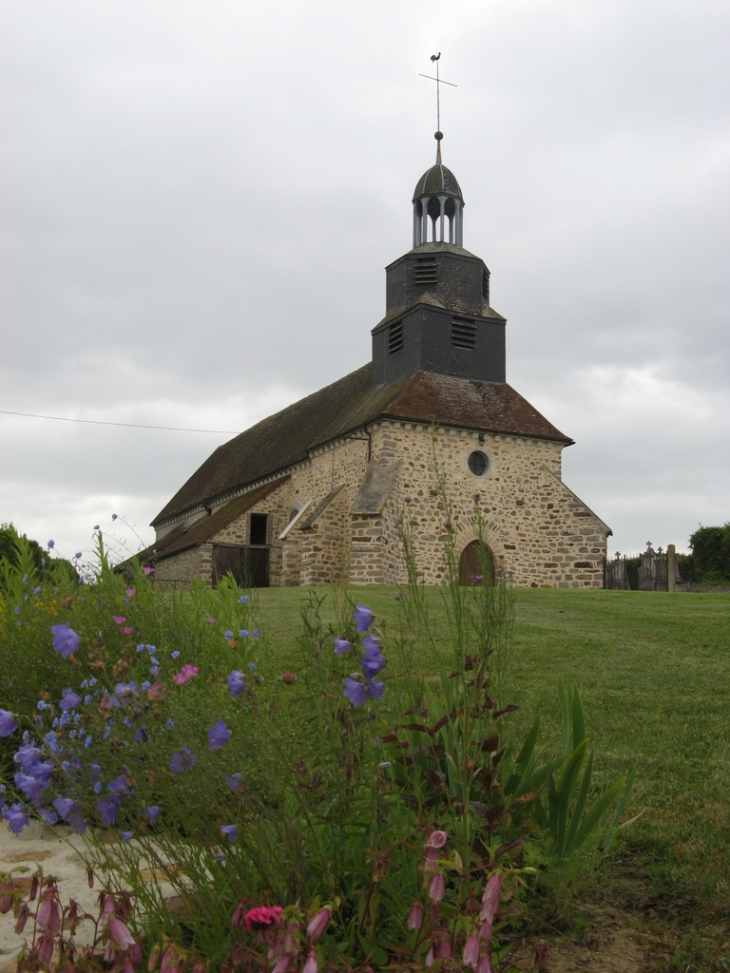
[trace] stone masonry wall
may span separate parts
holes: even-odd
[[[350,506],[347,502],[347,495],[344,488],[329,504],[316,520],[310,529],[298,532],[303,535],[301,543],[301,585],[306,586],[337,584],[349,576],[349,548]]]
[[[383,519],[378,516],[354,515],[351,519],[351,528],[350,541],[351,545],[350,560],[350,579],[353,584],[384,584],[383,543]]]
[[[211,553],[212,549],[211,545],[205,545],[197,548],[193,548],[171,557],[163,559],[156,563],[154,578],[155,586],[163,590],[186,589],[190,587],[191,578],[199,578],[203,580],[210,586],[212,568]]]
[[[311,499],[312,503],[303,517],[304,521],[335,486],[344,486],[340,493],[330,506],[336,508],[328,514],[329,507],[324,512],[326,524],[333,516],[344,517],[342,522],[344,534],[341,548],[336,557],[342,564],[350,565],[350,535],[349,514],[366,471],[368,442],[361,432],[358,438],[344,440],[330,448],[324,448],[313,455],[309,463],[296,469],[291,476],[291,502],[302,505]],[[314,542],[306,538],[308,531],[302,531],[295,525],[283,542],[284,547],[283,560],[288,569],[283,574],[281,583],[286,585],[316,583],[305,580],[304,571],[299,574],[299,567],[304,565],[304,550]],[[298,548],[302,553],[302,558],[297,562],[295,552]],[[316,530],[326,529],[321,525]]]
[[[373,457],[385,465],[399,458],[404,462],[387,509],[393,513],[383,527],[388,549],[399,549],[397,514],[407,515],[413,535],[418,571],[427,585],[444,582],[443,534],[448,530],[454,531],[457,554],[475,537],[480,512],[485,539],[517,586],[574,587],[602,587],[606,527],[561,481],[560,444],[528,439],[485,434],[481,444],[478,435],[464,430],[435,429],[385,420],[373,432]],[[472,474],[466,461],[474,449],[482,451],[490,462],[485,476]],[[433,460],[439,467],[448,498],[445,504]],[[404,565],[399,560],[396,581],[404,581]]]
[[[379,515],[350,515],[366,470],[368,442],[358,438],[342,440],[316,452],[309,461],[291,470],[291,476],[258,504],[215,536],[213,543],[247,544],[248,513],[270,514],[271,585],[324,585],[339,580],[342,565],[348,565],[351,584],[406,582],[401,536],[403,525],[412,533],[418,576],[427,584],[445,583],[444,534],[453,532],[457,556],[477,535],[477,524],[481,520],[483,537],[514,583],[521,586],[567,587],[602,587],[607,527],[561,482],[561,444],[520,437],[484,434],[382,419],[371,427],[372,458],[384,466],[402,460],[392,491]],[[210,584],[211,545],[159,563],[158,581],[179,583],[192,573],[202,574]],[[312,500],[302,522],[335,486],[344,487],[308,532],[295,525],[283,541],[277,539],[289,521],[292,509]],[[468,467],[468,457],[473,450],[484,452],[489,464],[484,476],[476,476]]]

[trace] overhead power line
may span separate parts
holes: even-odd
[[[237,434],[241,430],[224,430],[198,429],[183,427],[174,427],[116,422],[97,420],[92,420],[26,413],[0,409],[0,414],[53,420],[59,421],[101,425],[155,430],[218,434]]]

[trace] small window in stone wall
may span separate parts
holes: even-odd
[[[452,344],[456,347],[467,349],[473,349],[476,344],[476,325],[473,320],[458,318],[452,318]]]
[[[388,348],[390,355],[402,349],[403,345],[403,325],[402,321],[393,323],[389,326],[388,339]]]
[[[250,539],[249,544],[257,546],[265,546],[267,542],[268,515],[264,514],[258,514],[254,513],[250,515]]]
[[[480,477],[484,476],[487,472],[489,468],[489,460],[486,454],[479,450],[475,450],[469,454],[467,462],[469,469],[473,475]]]

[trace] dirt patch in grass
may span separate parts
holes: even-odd
[[[577,970],[583,973],[665,973],[672,969],[673,935],[660,923],[649,923],[613,907],[591,907],[583,910],[585,925],[580,935],[559,937],[548,941],[548,949],[543,964],[538,968],[545,973],[572,973]],[[539,948],[539,941],[530,944],[530,954],[534,955],[535,948]],[[529,961],[530,955],[524,958]]]
[[[570,917],[562,928],[553,932],[546,926],[541,935],[524,940],[518,954],[519,962],[524,970],[538,969],[544,973],[725,973],[730,970],[730,917],[725,910],[713,914],[695,902],[652,893],[652,884],[648,875],[620,868],[612,873],[606,886],[592,890],[586,903],[570,908]],[[534,956],[547,948],[542,965],[534,965]]]

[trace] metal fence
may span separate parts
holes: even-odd
[[[680,582],[674,545],[669,545],[666,552],[660,547],[654,550],[650,542],[646,551],[638,555],[626,555],[618,552],[612,557],[605,560],[604,588],[611,590],[670,591],[675,590],[676,583]]]

